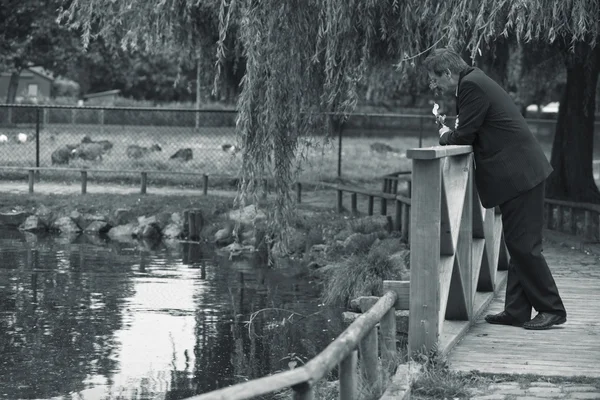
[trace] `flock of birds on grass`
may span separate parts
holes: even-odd
[[[111,151],[114,145],[110,140],[93,140],[90,136],[85,135],[79,144],[66,144],[54,150],[51,155],[52,165],[62,165],[69,164],[69,161],[77,158],[88,161],[102,161],[103,156]],[[154,144],[148,147],[136,145],[129,145],[126,149],[126,156],[130,159],[138,160],[143,158],[154,152],[162,152],[162,147],[158,144]],[[170,158],[175,160],[188,161],[193,158],[193,152],[191,148],[183,148],[176,151]],[[231,155],[235,155],[241,151],[241,147],[231,144],[223,144],[221,147],[222,151]],[[25,144],[28,140],[28,135],[24,133],[19,133],[12,138],[16,143]],[[5,134],[0,134],[0,144],[9,143],[9,137]]]
[[[66,144],[56,149],[51,155],[51,160],[53,165],[61,165],[68,164],[70,160],[78,158],[87,161],[102,161],[104,155],[110,153],[115,144],[108,140],[94,140],[86,135],[79,144]],[[129,159],[138,160],[156,152],[162,152],[162,147],[158,144],[152,144],[151,146],[129,145],[126,149],[126,155]],[[191,148],[182,148],[169,157],[171,159],[183,161],[190,161],[193,157],[193,153]]]

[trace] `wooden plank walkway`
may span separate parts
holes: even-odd
[[[545,243],[544,254],[553,273],[568,313],[566,324],[544,331],[531,331],[520,328],[487,324],[483,318],[486,314],[503,311],[505,292],[503,287],[495,297],[489,307],[471,328],[467,334],[450,352],[448,359],[453,370],[466,372],[476,370],[483,373],[514,374],[532,374],[544,376],[577,376],[600,377],[600,256],[550,243]],[[536,315],[535,309],[531,316]]]

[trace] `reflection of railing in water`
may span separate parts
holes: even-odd
[[[409,355],[414,356],[419,352],[435,349],[446,354],[485,308],[506,275],[505,271],[498,272],[498,268],[505,269],[509,261],[502,236],[501,217],[495,209],[483,209],[473,183],[473,159],[471,146],[447,146],[408,150],[408,157],[413,159],[410,227],[411,257],[411,281],[384,281],[384,295],[323,351],[303,366],[292,370],[192,397],[187,400],[229,399],[242,400],[291,388],[295,399],[313,399],[316,383],[323,379],[339,364],[339,398],[356,399],[357,360],[360,353],[360,370],[368,387],[381,381],[385,369],[390,367],[396,352],[395,309],[409,309]],[[377,330],[379,322],[379,339]]]

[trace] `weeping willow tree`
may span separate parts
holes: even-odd
[[[263,177],[272,176],[277,200],[270,220],[278,233],[284,233],[294,205],[290,189],[298,173],[305,143],[315,134],[329,131],[332,120],[342,118],[354,109],[358,98],[358,88],[368,70],[383,65],[392,70],[394,62],[411,57],[440,37],[440,30],[433,17],[441,7],[417,0],[285,0],[74,0],[61,11],[60,22],[82,30],[84,44],[97,35],[117,41],[125,48],[143,48],[148,51],[174,47],[182,55],[194,55],[199,47],[206,48],[210,43],[212,22],[217,21],[218,31],[214,68],[219,72],[232,44],[241,51],[246,66],[238,102],[237,132],[243,152],[238,201],[243,205],[259,192],[256,182],[262,182]]]
[[[550,195],[582,201],[592,201],[600,198],[592,178],[593,96],[597,78],[599,49],[595,46],[598,36],[599,2],[587,0],[361,0],[72,0],[61,13],[60,21],[83,31],[84,44],[95,34],[119,41],[123,47],[142,47],[150,51],[165,48],[176,49],[181,55],[196,54],[198,48],[215,45],[216,83],[226,55],[237,48],[246,63],[238,104],[237,131],[243,151],[238,200],[242,205],[258,192],[256,182],[272,175],[277,199],[270,219],[278,234],[283,237],[293,206],[290,189],[298,170],[297,155],[302,154],[304,139],[329,130],[332,116],[343,117],[353,110],[358,100],[358,89],[368,70],[395,65],[400,74],[433,47],[451,46],[475,59],[482,51],[493,51],[498,40],[510,36],[525,41],[536,40],[560,44],[569,55],[567,92],[561,106],[552,159],[555,170],[549,186]],[[216,45],[210,38],[215,25],[218,32]]]

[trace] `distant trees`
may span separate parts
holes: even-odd
[[[11,75],[6,101],[12,104],[15,100],[19,76],[22,70],[28,66],[37,65],[42,66],[59,74],[66,72],[66,62],[71,56],[74,49],[80,45],[77,37],[65,27],[58,24],[56,20],[61,1],[57,0],[40,1],[36,0],[4,0],[0,4],[0,63]]]
[[[119,88],[126,97],[160,101],[189,101],[195,99],[196,83],[197,53],[193,51],[180,52],[161,47],[151,48],[137,47],[122,48],[116,36],[110,37],[88,37],[86,51],[81,40],[82,29],[77,29],[57,22],[63,0],[5,0],[0,3],[0,71],[12,73],[8,93],[4,100],[8,103],[15,103],[20,72],[30,66],[41,66],[58,76],[65,76],[80,84],[80,94]],[[187,16],[195,21],[196,30],[203,34],[187,32],[202,38],[202,43],[208,50],[202,53],[206,56],[200,64],[202,81],[200,86],[206,89],[205,98],[209,98],[215,75],[216,49],[218,38],[218,2],[215,1],[209,17],[198,10]],[[217,97],[232,101],[239,92],[238,86],[244,71],[243,63],[232,57],[233,51],[223,57],[222,75],[223,79],[222,91]],[[231,39],[226,39],[225,44],[231,45]]]

